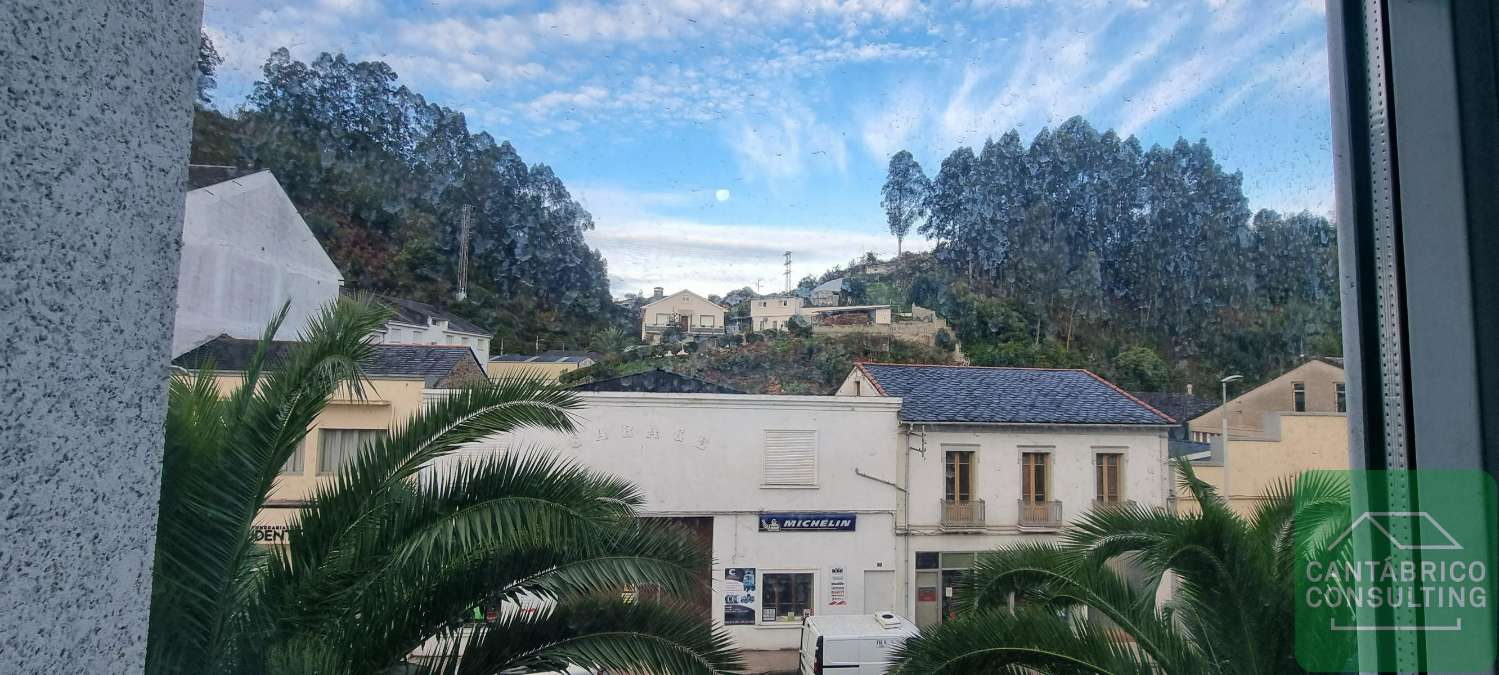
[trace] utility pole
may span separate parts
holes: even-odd
[[[1222,392],[1222,405],[1220,409],[1221,431],[1223,454],[1222,460],[1223,470],[1223,496],[1227,504],[1232,508],[1231,483],[1231,472],[1229,464],[1229,448],[1228,401],[1227,388],[1229,383],[1242,379],[1242,375],[1235,374],[1224,377],[1220,381]]]
[[[784,262],[785,290],[788,294],[791,290],[791,276],[792,252],[788,250],[784,252]]]
[[[470,205],[464,205],[461,210],[459,242],[459,257],[456,299],[461,302],[466,299],[468,292],[467,280],[469,263],[469,250],[471,234],[471,219],[472,209]]]

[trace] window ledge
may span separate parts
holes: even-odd
[[[780,489],[803,490],[812,490],[819,489],[820,485],[816,484],[804,485],[762,484],[760,486],[761,489]]]

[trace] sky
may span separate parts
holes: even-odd
[[[391,64],[403,82],[433,101],[464,112],[471,128],[511,142],[527,162],[549,164],[597,222],[588,239],[607,258],[613,294],[688,288],[705,295],[747,286],[771,293],[784,287],[783,251],[792,251],[791,282],[870,252],[887,258],[897,249],[880,208],[880,190],[891,153],[907,148],[932,176],[950,151],[1017,129],[1027,142],[1042,128],[1081,114],[1096,127],[1136,135],[1144,146],[1205,138],[1227,170],[1242,172],[1250,207],[1332,215],[1332,163],[1323,0],[970,0],[932,5],[909,0],[668,0],[640,3],[501,0],[205,0],[205,29],[224,58],[215,104],[230,111],[244,100],[270,51],[283,46],[305,61],[325,51]],[[920,251],[932,245],[912,233],[905,248]]]

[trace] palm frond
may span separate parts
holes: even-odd
[[[430,665],[430,675],[495,675],[506,672],[532,672],[564,669],[569,665],[651,675],[717,675],[743,672],[744,664],[723,629],[711,629],[700,614],[685,608],[659,603],[623,603],[616,600],[598,600],[561,606],[543,615],[515,615],[494,625],[481,625],[456,636],[462,642],[461,655]]]
[[[995,673],[1032,673],[1066,675],[1155,675],[1159,672],[1148,659],[1098,626],[1063,616],[1053,608],[1023,607],[1012,613],[1004,609],[990,609],[965,614],[909,639],[896,650],[892,675],[989,675]],[[1200,669],[1174,672],[1205,672]]]

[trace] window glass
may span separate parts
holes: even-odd
[[[1050,453],[1027,452],[1022,454],[1022,500],[1031,503],[1037,503],[1047,501],[1049,488],[1048,475]]]
[[[1101,502],[1111,503],[1120,501],[1121,495],[1121,476],[1120,471],[1123,455],[1119,453],[1097,453],[1095,457],[1095,477],[1096,499]]]
[[[1296,412],[1303,412],[1307,411],[1306,384],[1297,382],[1299,383],[1293,383],[1293,410]]]
[[[967,501],[973,498],[973,451],[946,451],[945,456],[945,499],[949,501]]]
[[[915,558],[915,563],[916,569],[937,569],[939,566],[939,553],[935,552],[917,552]]]
[[[386,430],[356,429],[320,429],[318,468],[318,474],[331,474],[336,473],[349,463],[363,445],[385,437]]]
[[[302,475],[304,468],[303,458],[306,441],[305,438],[297,444],[292,454],[280,469],[279,473],[283,475]]]
[[[1346,389],[1345,383],[1337,383],[1335,394],[1335,411],[1340,413],[1347,412]]]
[[[761,623],[800,623],[803,618],[813,614],[813,603],[814,575],[810,573],[767,573],[762,576],[761,582],[764,587],[761,609]]]
[[[975,559],[975,554],[971,552],[956,552],[954,553],[945,553],[941,554],[941,567],[944,569],[963,569],[970,568],[974,565]]]

